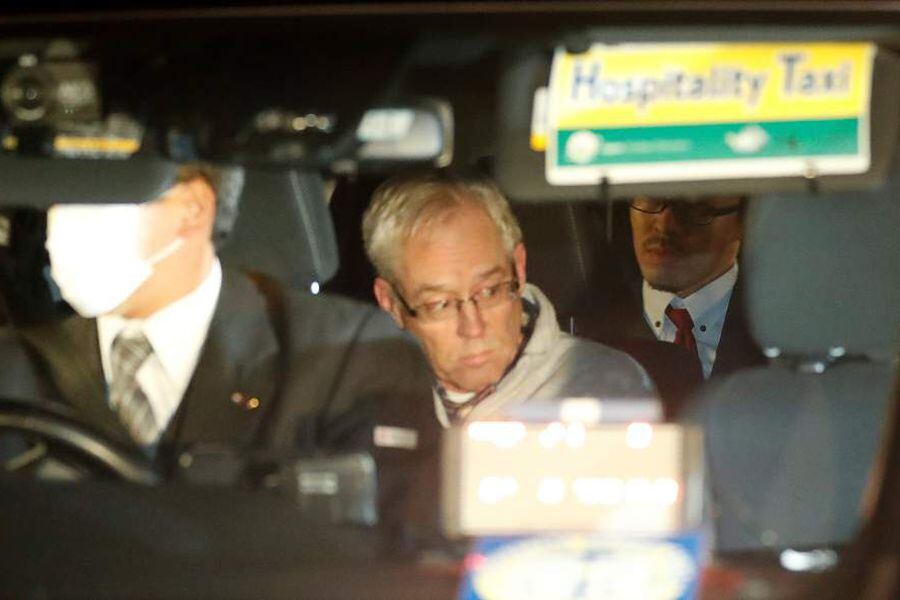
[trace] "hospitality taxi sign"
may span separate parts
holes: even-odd
[[[782,176],[815,174],[848,174],[865,172],[869,167],[869,106],[874,45],[866,43],[774,43],[692,44],[644,44],[594,45],[586,53],[572,54],[559,49],[554,56],[547,101],[546,168],[548,182],[558,185],[598,184],[604,177],[611,183]]]

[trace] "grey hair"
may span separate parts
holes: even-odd
[[[433,169],[394,176],[377,188],[363,218],[362,231],[366,253],[379,275],[391,281],[395,281],[400,250],[407,239],[439,217],[455,210],[468,203],[479,205],[484,209],[496,226],[505,249],[510,256],[522,239],[521,229],[505,197],[491,180],[482,176],[461,175],[444,170]]]
[[[211,186],[216,196],[216,212],[213,227],[213,240],[218,243],[225,239],[232,231],[239,213],[239,204],[245,181],[245,169],[241,166],[231,166],[215,165],[203,162],[193,162],[182,165],[177,169],[177,182],[185,182],[199,176],[205,179]]]

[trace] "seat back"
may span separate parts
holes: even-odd
[[[530,252],[527,257],[527,279],[541,289],[554,305],[561,327],[568,331],[572,329],[573,319],[588,315],[604,313],[624,284],[619,260],[626,254],[617,249],[623,244],[613,245],[606,238],[606,207],[600,204],[572,202],[537,203],[513,203],[512,208],[522,230],[525,245]]]
[[[232,230],[218,251],[223,264],[272,276],[286,286],[309,291],[315,283],[315,289],[334,275],[338,266],[338,255],[335,235],[320,176],[295,170],[285,171],[254,169],[247,168],[238,216]]]
[[[717,548],[727,550],[833,545],[849,541],[859,524],[860,502],[882,435],[882,427],[895,373],[900,334],[900,203],[896,201],[900,186],[896,180],[876,192],[822,196],[760,198],[752,201],[746,216],[743,271],[745,302],[751,333],[770,358],[768,366],[741,371],[713,382],[702,390],[688,409],[689,419],[704,425],[710,486]]]
[[[70,313],[70,308],[60,297],[57,289],[50,276],[49,257],[45,248],[46,234],[46,213],[42,209],[25,207],[0,208],[0,314],[0,325],[10,324],[21,325],[43,321]]]

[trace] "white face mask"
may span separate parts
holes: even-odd
[[[65,300],[83,317],[94,317],[111,312],[124,302],[152,275],[154,266],[177,250],[183,243],[183,238],[177,238],[149,258],[141,258],[140,225],[141,205],[124,204],[120,205],[59,205],[51,207],[48,214],[46,247],[50,256],[51,274]]]

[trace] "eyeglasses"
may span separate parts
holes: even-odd
[[[637,197],[631,201],[630,208],[648,214],[660,214],[668,207],[676,213],[676,215],[694,225],[708,225],[716,218],[736,213],[741,209],[741,202],[734,205],[722,208],[716,207],[707,202],[701,201],[687,201],[674,199]]]
[[[410,306],[394,285],[394,292],[408,314],[423,321],[431,322],[446,321],[456,317],[466,303],[472,302],[475,307],[482,310],[498,306],[517,297],[519,288],[518,278],[483,287],[467,298],[447,298],[426,302],[414,307]]]

